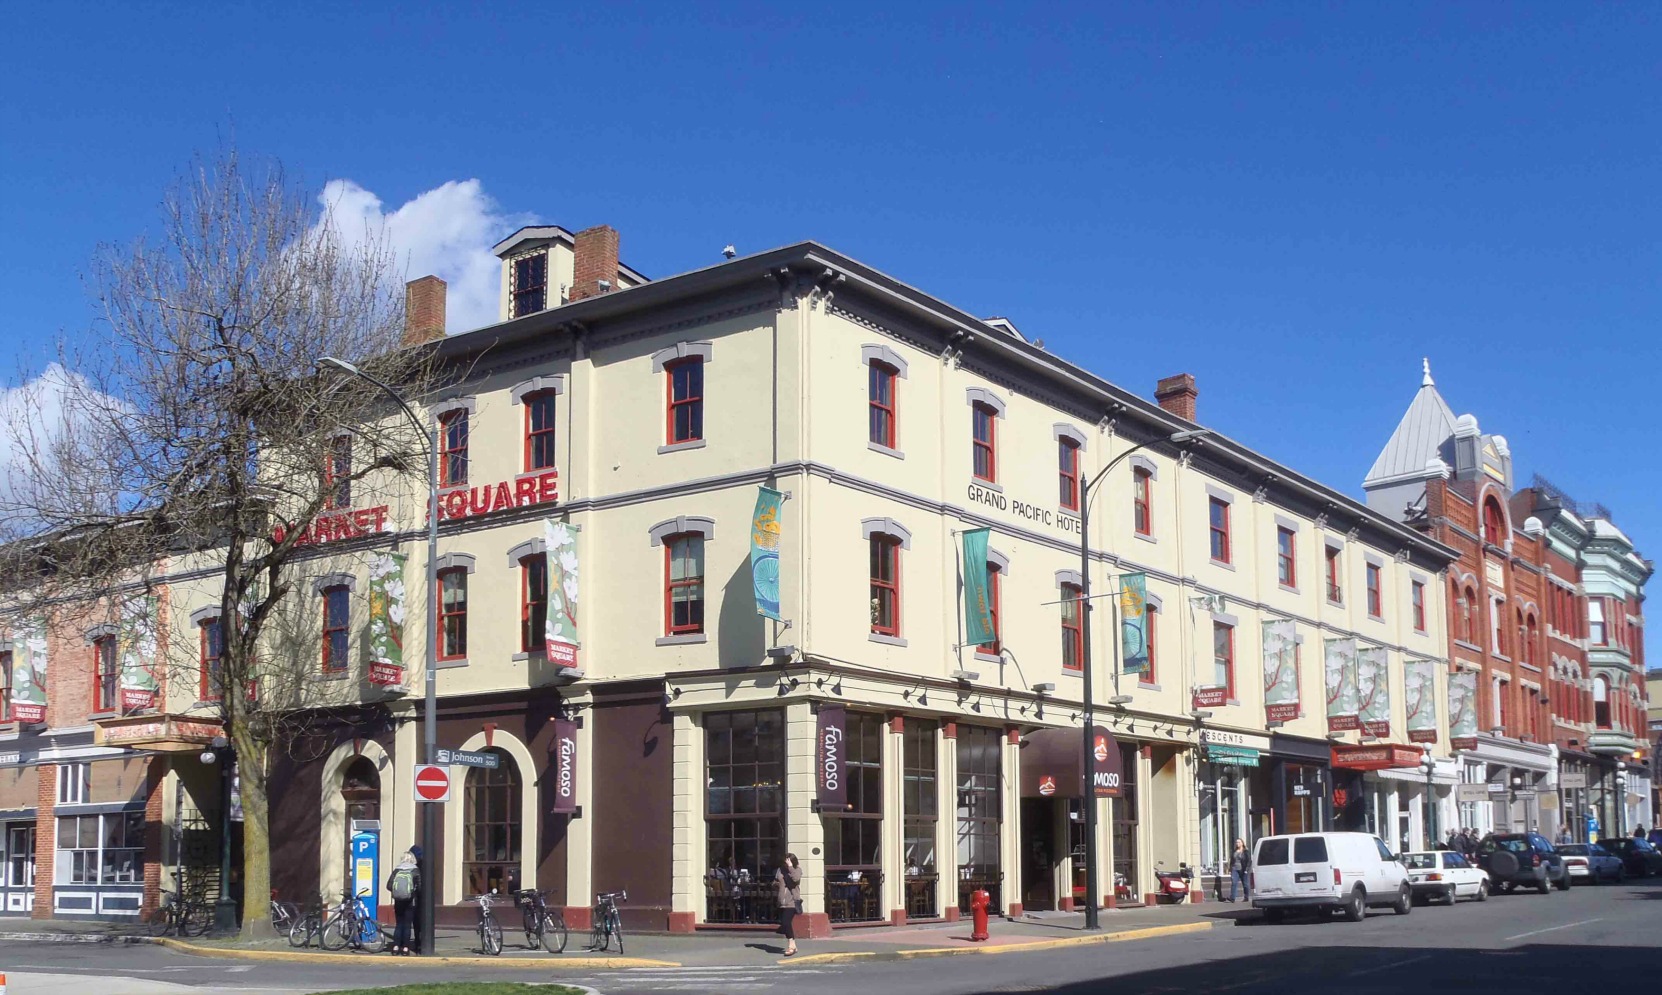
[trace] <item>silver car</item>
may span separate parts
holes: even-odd
[[[1556,845],[1556,849],[1563,857],[1566,869],[1573,880],[1597,883],[1606,881],[1619,882],[1625,880],[1626,875],[1624,862],[1596,843],[1586,844],[1569,843]]]

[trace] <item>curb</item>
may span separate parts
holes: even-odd
[[[90,933],[5,931],[0,933],[0,941],[25,942],[88,943],[113,943],[128,937],[110,934]]]
[[[1104,934],[989,946],[972,946],[906,949],[891,951],[858,951],[818,954],[792,958],[790,963],[781,965],[785,971],[797,966],[836,964],[866,961],[885,961],[965,955],[992,955],[1035,952],[1072,947],[1131,941],[1207,931],[1217,924],[1210,922],[1196,922],[1140,928]]]
[[[193,955],[270,962],[366,965],[409,968],[465,966],[531,970],[630,968],[674,968],[682,966],[679,962],[631,957],[566,957],[557,954],[546,958],[509,958],[474,956],[444,956],[397,958],[363,954],[316,953],[280,950],[254,950],[203,946],[171,938],[156,937],[137,939]]]

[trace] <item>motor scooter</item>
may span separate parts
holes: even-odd
[[[1182,904],[1189,899],[1193,874],[1187,863],[1180,862],[1178,870],[1165,870],[1162,862],[1158,862],[1156,872],[1158,899],[1171,904]]]

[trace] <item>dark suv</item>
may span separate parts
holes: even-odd
[[[1646,840],[1636,838],[1608,837],[1599,839],[1598,843],[1612,855],[1622,860],[1628,876],[1643,877],[1662,873],[1662,854]]]
[[[1543,894],[1548,893],[1550,887],[1569,890],[1570,878],[1562,857],[1546,838],[1537,833],[1488,834],[1479,844],[1477,863],[1488,873],[1493,890],[1510,892],[1517,887],[1533,887]]]

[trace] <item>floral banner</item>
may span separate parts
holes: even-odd
[[[1387,651],[1381,647],[1368,647],[1357,652],[1357,686],[1360,705],[1360,718],[1363,731],[1369,735],[1387,739],[1390,735],[1390,708],[1388,662]]]
[[[1359,729],[1360,725],[1357,685],[1357,648],[1355,639],[1329,639],[1324,641],[1324,669],[1328,724],[1330,731],[1343,731]]]
[[[1436,695],[1436,663],[1424,660],[1410,660],[1405,669],[1405,700],[1408,735],[1411,742],[1433,743],[1437,740]]]
[[[36,723],[45,721],[47,703],[46,686],[48,666],[47,637],[45,620],[37,619],[26,620],[24,629],[13,633],[12,711],[14,720],[23,723]]]
[[[1450,675],[1448,691],[1449,703],[1450,745],[1453,750],[1471,750],[1477,747],[1477,721],[1476,708],[1477,674],[1467,671],[1461,671]]]
[[[548,585],[545,636],[546,651],[549,662],[558,666],[577,668],[580,643],[578,627],[579,563],[577,541],[581,527],[545,519],[545,543]]]
[[[1266,720],[1273,722],[1286,722],[1297,718],[1300,710],[1300,686],[1297,664],[1295,623],[1289,619],[1263,622],[1263,668]]]
[[[1121,575],[1120,611],[1122,636],[1122,673],[1145,674],[1149,666],[1148,631],[1150,621],[1147,610],[1147,596],[1146,573]],[[1081,610],[1080,617],[1082,626],[1087,613]]]
[[[395,686],[404,683],[403,639],[405,622],[407,618],[407,592],[405,580],[406,554],[376,553],[369,558],[369,606],[366,639],[369,654],[368,679],[370,683],[383,686]]]
[[[123,707],[130,710],[151,708],[160,686],[154,670],[158,656],[158,598],[145,595],[126,599],[120,609],[118,645],[121,696]]]
[[[751,528],[751,559],[753,586],[757,614],[776,621],[783,621],[781,614],[779,582],[779,553],[781,534],[780,510],[784,497],[782,492],[760,485]]]

